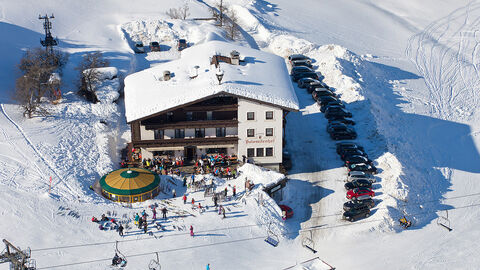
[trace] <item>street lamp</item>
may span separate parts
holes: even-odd
[[[216,76],[219,82],[219,86],[220,85],[223,78],[224,74],[223,70],[219,69],[221,68],[219,67],[216,72]]]

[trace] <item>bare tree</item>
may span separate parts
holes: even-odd
[[[224,29],[225,27],[227,33],[227,37],[232,40],[234,40],[238,37],[240,30],[239,31],[238,20],[239,20],[236,11],[230,8],[230,9],[227,10],[227,12],[229,20],[225,22]]]
[[[24,110],[24,116],[32,117],[35,112],[44,115],[48,113],[41,105],[41,98],[52,92],[53,87],[58,87],[58,85],[52,86],[50,81],[53,71],[61,72],[63,66],[66,64],[68,57],[67,55],[58,51],[54,51],[48,52],[40,48],[36,48],[32,49],[29,49],[22,58],[18,66],[22,74],[17,80],[15,89],[14,98],[18,101]]]
[[[99,102],[95,92],[97,84],[101,78],[101,73],[96,69],[100,67],[105,67],[109,65],[109,61],[103,58],[103,53],[96,51],[98,52],[88,53],[84,55],[82,60],[79,65],[76,69],[80,72],[80,86],[79,93],[84,96],[90,101],[94,103]]]
[[[219,23],[219,25],[221,28],[224,24],[224,14],[225,14],[227,10],[226,6],[223,5],[223,0],[221,0],[215,4],[216,11],[216,14],[211,14],[216,18]]]
[[[190,15],[189,11],[189,7],[187,3],[185,3],[184,6],[177,8],[170,8],[166,13],[166,15],[170,17],[172,19],[179,19],[186,20],[186,18]]]

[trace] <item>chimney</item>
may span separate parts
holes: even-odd
[[[230,53],[231,57],[231,64],[234,65],[239,65],[240,59],[240,53],[238,51],[234,50]]]

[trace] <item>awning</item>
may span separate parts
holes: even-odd
[[[215,148],[233,148],[236,146],[232,144],[230,145],[205,145],[197,146],[198,149]]]

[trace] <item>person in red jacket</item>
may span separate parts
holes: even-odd
[[[183,201],[185,205],[186,203],[187,197],[185,193],[183,196]]]

